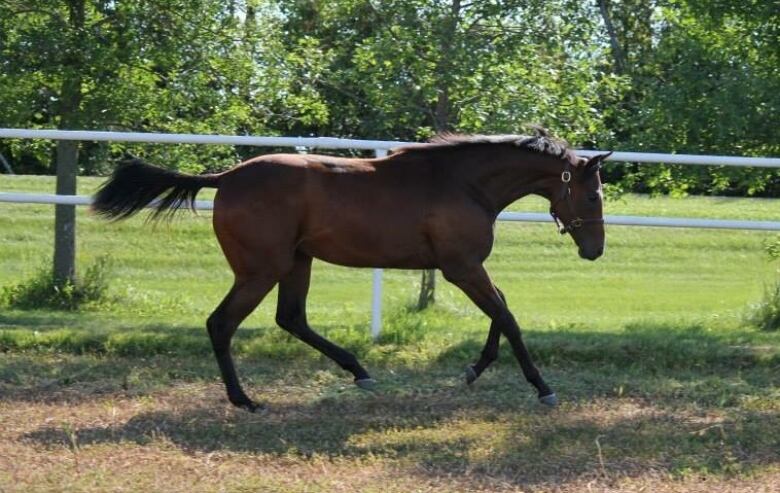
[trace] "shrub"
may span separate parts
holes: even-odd
[[[780,329],[780,279],[777,279],[773,286],[769,286],[765,291],[764,297],[762,301],[754,306],[751,316],[751,321],[754,325],[763,330],[776,330]]]
[[[25,309],[35,309],[44,308],[62,310],[76,310],[88,304],[98,304],[107,300],[108,280],[108,274],[110,270],[110,261],[108,257],[102,256],[87,268],[84,275],[74,283],[69,281],[64,283],[56,281],[50,267],[42,267],[33,277],[15,285],[4,287],[0,299],[2,303],[12,308]]]
[[[750,319],[751,323],[763,330],[776,330],[780,329],[780,270],[778,270],[774,283],[766,288],[763,300],[754,306]],[[771,259],[780,259],[780,236],[766,244],[766,249]]]

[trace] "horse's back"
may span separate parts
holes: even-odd
[[[447,182],[424,162],[406,162],[399,160],[348,159],[328,156],[280,154],[260,157],[242,164],[223,176],[215,201],[214,226],[219,237],[237,237],[251,249],[269,251],[284,243],[286,249],[296,251],[340,265],[424,268],[432,266],[436,255],[432,237],[442,230],[442,210],[457,211],[451,202],[456,201],[455,192],[448,192]]]

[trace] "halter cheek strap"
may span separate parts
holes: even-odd
[[[571,182],[572,176],[571,169],[571,165],[568,160],[561,175],[562,186],[560,195],[555,201],[551,203],[550,213],[555,222],[560,234],[572,233],[573,230],[580,228],[586,224],[604,224],[603,218],[588,218],[584,219],[578,216],[575,211],[571,196]],[[562,201],[566,201],[570,214],[573,219],[567,224],[563,222],[555,212],[555,207]]]

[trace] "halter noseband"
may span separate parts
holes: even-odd
[[[572,233],[573,230],[580,228],[586,224],[604,224],[604,218],[590,218],[584,219],[578,216],[575,212],[571,197],[571,183],[572,175],[570,162],[566,161],[564,169],[561,175],[562,186],[560,195],[557,200],[551,203],[550,213],[555,222],[560,234]],[[554,208],[559,203],[565,200],[573,218],[567,225],[562,221],[556,213]]]

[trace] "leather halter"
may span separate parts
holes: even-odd
[[[550,213],[555,222],[560,234],[564,235],[582,227],[586,224],[604,224],[604,218],[590,218],[584,219],[578,216],[575,211],[571,196],[571,183],[572,175],[570,162],[568,160],[561,175],[562,186],[560,195],[555,201],[551,203],[550,209]],[[570,214],[573,219],[567,224],[563,222],[555,212],[555,206],[562,201],[566,201]]]

